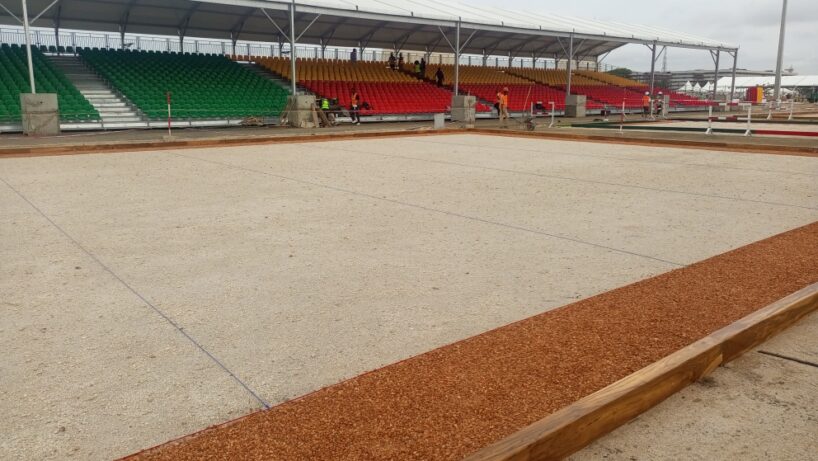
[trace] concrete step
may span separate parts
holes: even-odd
[[[133,108],[124,97],[120,95],[88,67],[79,56],[48,56],[55,66],[61,70],[98,112],[102,121],[101,128],[125,128],[136,123],[136,127],[147,127],[147,123],[143,120],[138,111]]]
[[[132,109],[125,102],[121,102],[109,103],[100,103],[96,105],[99,110],[104,110],[106,111],[119,109],[121,108],[127,110]]]
[[[107,124],[108,123],[118,123],[135,122],[139,122],[142,120],[138,116],[116,117],[101,116],[102,121]]]

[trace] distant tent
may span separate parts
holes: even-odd
[[[689,92],[694,90],[694,87],[690,81],[687,81],[680,89],[679,87],[679,91],[684,92]]]
[[[696,82],[692,89],[696,92],[701,92],[702,90],[702,89],[701,85],[697,82]]]

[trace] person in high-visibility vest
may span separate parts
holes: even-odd
[[[508,109],[509,95],[509,91],[508,87],[504,87],[502,91],[498,92],[497,97],[498,110],[500,123],[500,127],[507,127],[507,121],[509,117]]]
[[[649,92],[645,92],[644,96],[642,97],[643,115],[642,113],[643,118],[647,118],[650,113],[651,107],[651,99],[650,94]]]

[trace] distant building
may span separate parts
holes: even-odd
[[[656,72],[655,77],[656,85],[660,87],[667,88],[676,89],[684,87],[688,82],[693,85],[697,84],[701,87],[710,86],[714,85],[715,73],[714,69],[701,69],[699,70],[691,70],[664,72]],[[775,77],[775,72],[771,70],[757,70],[737,69],[736,74],[737,78],[742,77]],[[639,72],[632,75],[633,79],[646,83],[650,82],[650,72]],[[718,78],[731,77],[732,73],[732,69],[721,69]],[[787,76],[795,75],[794,73],[785,71],[782,75]]]

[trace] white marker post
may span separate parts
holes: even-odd
[[[768,106],[768,113],[767,120],[771,120],[772,118],[773,103],[769,101]]]
[[[551,121],[550,123],[549,128],[553,128],[555,125],[555,104],[552,100],[551,102],[549,102],[551,109]]]
[[[171,94],[170,92],[166,92],[167,107],[168,117],[167,122],[168,120],[168,138],[172,137],[171,126],[171,119],[172,121],[171,112]]]
[[[752,116],[752,105],[748,105],[747,126],[746,132],[745,132],[744,136],[752,136],[751,124]]]
[[[793,120],[793,117],[795,100],[794,96],[791,96],[791,101],[789,114],[788,119],[789,121]]]
[[[621,135],[623,132],[623,127],[625,119],[625,108],[626,104],[625,100],[623,100],[620,120],[621,122],[619,131]]]

